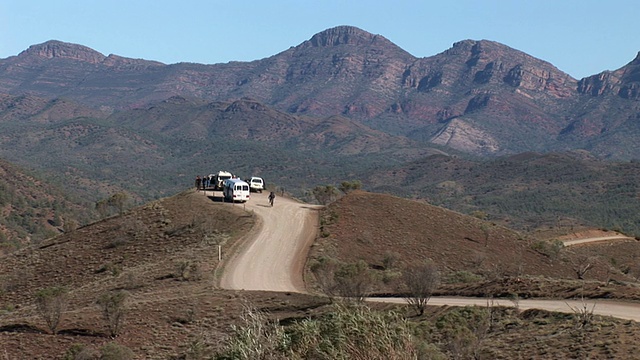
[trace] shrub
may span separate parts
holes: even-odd
[[[100,351],[101,355],[100,360],[129,360],[134,358],[134,354],[132,350],[125,346],[114,343],[108,343],[102,347],[101,347]]]
[[[36,293],[36,308],[39,314],[45,321],[51,333],[55,335],[61,318],[68,304],[67,291],[64,287],[51,287],[40,290]]]
[[[400,253],[388,251],[384,253],[383,260],[383,265],[385,269],[385,270],[389,270],[395,268],[401,258],[401,257]]]
[[[63,231],[66,233],[71,233],[77,230],[78,226],[79,226],[77,221],[73,219],[65,219],[63,226]]]
[[[283,345],[287,342],[285,333],[282,327],[274,322],[269,321],[267,313],[253,308],[245,303],[240,325],[232,325],[231,330],[231,335],[227,340],[223,350],[217,354],[216,359],[229,359],[242,360],[265,359],[273,359],[284,358],[277,354],[283,354],[284,350]]]
[[[318,203],[322,205],[326,205],[336,200],[338,193],[337,189],[334,186],[328,185],[324,186],[318,186],[313,189],[312,192],[313,195],[318,202]]]
[[[129,200],[129,196],[126,193],[122,192],[121,192],[111,195],[107,201],[107,205],[114,207],[118,210],[119,215],[123,215],[125,209]]]
[[[290,358],[295,359],[412,359],[417,359],[417,352],[410,327],[405,319],[399,314],[395,312],[379,312],[362,305],[350,306],[338,303],[333,306],[332,311],[316,319],[309,319],[297,323],[287,330],[289,341]]]
[[[101,310],[103,317],[107,324],[109,330],[110,336],[114,337],[120,334],[123,325],[126,312],[126,300],[128,296],[128,293],[124,291],[117,291],[113,292],[108,292],[103,294],[98,298],[97,303]]]
[[[353,299],[357,301],[363,301],[364,299],[369,293],[373,285],[373,276],[370,271],[367,263],[362,260],[352,263],[342,264],[337,270],[334,275],[337,293],[342,296]]]
[[[329,257],[321,257],[310,265],[310,270],[314,275],[317,282],[323,292],[327,295],[331,296],[335,295],[336,287],[335,277],[335,273],[340,265],[339,261],[333,258]]]
[[[196,281],[202,279],[202,275],[199,264],[194,261],[185,259],[177,262],[176,267],[176,271],[173,275],[173,277],[179,280],[184,281]]]
[[[353,263],[344,263],[330,257],[321,257],[318,261],[311,264],[310,268],[323,292],[330,296],[340,296],[353,299],[357,301],[362,301],[369,293],[373,285],[374,277],[367,263],[361,260]]]
[[[437,319],[435,324],[440,333],[448,351],[451,353],[452,357],[458,359],[465,358],[475,359],[479,358],[479,352],[483,341],[489,333],[490,328],[489,313],[489,309],[476,306],[469,306],[458,308],[446,313]]]
[[[361,189],[362,187],[362,183],[358,180],[355,180],[351,181],[344,181],[340,184],[339,189],[341,191],[345,194],[347,194],[352,191]]]
[[[556,238],[555,240],[551,241],[540,240],[535,242],[531,245],[532,249],[543,255],[544,255],[552,259],[556,259],[559,255],[561,251],[564,247],[564,243]]]
[[[265,313],[251,309],[245,310],[242,325],[233,327],[231,336],[227,341],[222,351],[216,355],[215,359],[315,359],[319,360],[340,359],[394,359],[398,360],[417,359],[417,350],[410,327],[405,319],[396,312],[376,312],[365,306],[348,306],[338,303],[326,314],[314,319],[305,319],[295,323],[286,328],[268,319]]]
[[[97,360],[101,359],[101,355],[99,350],[92,346],[88,346],[79,344],[74,344],[68,349],[63,358],[65,360]]]

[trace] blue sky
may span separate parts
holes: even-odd
[[[105,54],[159,61],[164,63],[191,62],[210,64],[232,61],[249,61],[271,56],[301,43],[320,31],[339,25],[351,25],[385,37],[417,57],[432,56],[449,48],[455,42],[466,39],[496,41],[551,63],[577,79],[604,71],[617,69],[632,61],[640,50],[640,32],[637,27],[640,16],[640,0],[436,0],[432,1],[382,0],[184,0],[0,0],[0,59],[16,55],[30,46],[54,39],[87,46]]]

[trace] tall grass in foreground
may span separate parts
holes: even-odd
[[[377,312],[363,305],[354,305],[334,304],[332,311],[317,318],[307,318],[286,327],[268,320],[267,314],[253,309],[246,308],[242,326],[235,327],[222,352],[217,355],[216,359],[353,359],[373,360],[380,359],[393,360],[418,359],[418,351],[409,326],[405,319],[395,312]]]

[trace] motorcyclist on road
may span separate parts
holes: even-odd
[[[276,196],[274,192],[272,192],[274,191],[270,192],[269,197],[268,197],[270,205],[273,206],[274,201],[275,197]]]

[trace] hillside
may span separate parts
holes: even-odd
[[[553,242],[524,235],[494,223],[421,202],[380,194],[354,191],[328,206],[321,216],[321,235],[312,249],[310,265],[323,262],[322,258],[333,258],[345,263],[354,263],[362,259],[383,278],[390,277],[388,283],[373,290],[379,293],[398,292],[397,282],[393,280],[393,273],[405,267],[418,264],[428,259],[434,262],[442,274],[444,284],[437,293],[443,295],[495,296],[499,297],[517,295],[521,297],[563,297],[570,298],[578,296],[640,299],[640,288],[635,285],[640,272],[636,262],[640,255],[640,243],[635,241],[553,249]],[[575,269],[585,262],[591,263],[590,271],[584,274],[584,281],[578,281]]]
[[[639,219],[640,208],[637,200],[640,195],[640,165],[637,161],[627,162],[601,161],[585,151],[561,153],[528,153],[488,160],[475,160],[458,157],[437,155],[428,157],[363,176],[368,189],[422,200],[467,214],[480,212],[490,220],[530,234],[552,230],[567,232],[585,226],[621,231],[633,236],[640,236]]]
[[[58,235],[63,231],[87,222],[90,218],[91,212],[86,211],[88,205],[77,198],[70,196],[50,182],[29,174],[23,170],[1,159],[0,161],[0,254],[8,253],[28,244],[40,242],[47,238]]]
[[[134,350],[137,358],[170,358],[190,353],[195,343],[213,338],[220,339],[242,312],[243,299],[255,306],[270,310],[281,317],[303,316],[305,309],[323,305],[324,301],[301,295],[294,296],[274,293],[242,293],[220,291],[214,288],[214,282],[218,245],[224,246],[226,251],[253,226],[255,219],[238,208],[215,203],[200,193],[186,192],[133,209],[122,216],[115,216],[58,236],[0,258],[0,345],[2,356],[12,359],[58,359],[75,347],[90,346],[97,348],[115,342]],[[44,321],[37,313],[34,304],[37,291],[55,286],[62,286],[68,290],[67,314],[59,325],[59,335],[50,335]],[[103,294],[124,289],[128,294],[126,324],[117,340],[110,338],[107,324],[101,317],[96,301]]]

